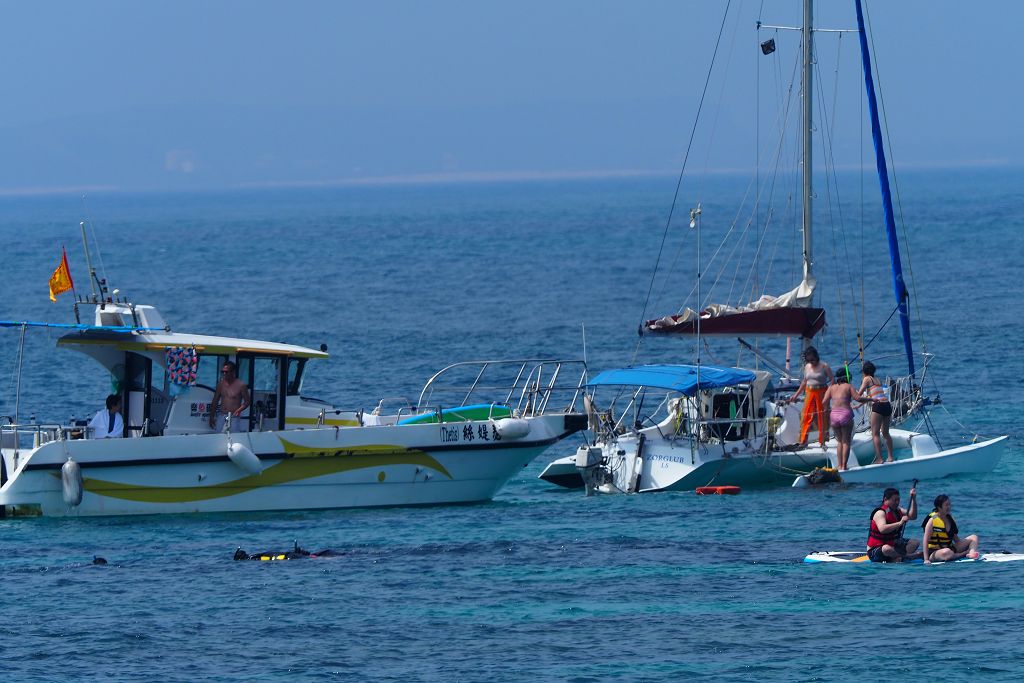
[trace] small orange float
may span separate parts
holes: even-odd
[[[730,486],[708,486],[695,488],[695,492],[699,495],[736,495],[740,493],[741,489],[737,486]]]

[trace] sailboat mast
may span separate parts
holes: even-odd
[[[877,170],[880,184],[891,263],[894,292],[898,308],[902,333],[910,376],[914,377],[916,373],[909,326],[908,303],[908,294],[903,277],[899,247],[896,232],[891,193],[873,80],[870,56],[866,35],[861,0],[856,0],[856,10],[866,92],[868,100]]]
[[[802,41],[803,63],[801,83],[802,87],[802,212],[803,254],[803,281],[807,284],[813,284],[812,265],[812,120],[813,89],[812,85],[813,35],[813,0],[804,0],[803,7]],[[808,306],[813,306],[813,290],[809,301]]]

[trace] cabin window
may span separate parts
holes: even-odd
[[[291,358],[288,362],[287,395],[299,395],[301,392],[304,366],[307,360],[303,358]]]
[[[213,355],[199,354],[198,359],[197,379],[196,384],[210,389],[211,391],[215,389],[220,379],[221,370],[225,361],[229,360],[229,357],[224,355]]]
[[[251,360],[252,375],[249,382],[252,404],[255,410],[254,418],[260,416],[264,419],[278,420],[278,411],[281,374],[280,357],[256,357]]]

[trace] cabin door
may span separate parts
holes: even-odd
[[[239,376],[248,385],[251,402],[249,413],[249,431],[283,430],[285,423],[285,410],[286,376],[285,357],[239,353],[238,358]]]
[[[122,398],[122,416],[127,432],[126,436],[140,437],[150,416],[149,405],[150,390],[152,377],[152,362],[147,357],[131,352],[127,352],[125,362],[125,385],[123,389],[124,394]]]

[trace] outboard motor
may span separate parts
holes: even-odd
[[[587,496],[592,496],[597,488],[605,482],[605,471],[603,465],[603,450],[597,446],[580,446],[576,454],[576,466],[584,483]]]
[[[67,460],[62,467],[61,472],[62,492],[64,503],[71,507],[76,507],[81,503],[83,496],[83,477],[80,465],[69,456]]]

